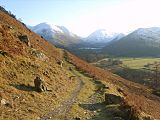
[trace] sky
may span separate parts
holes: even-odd
[[[93,32],[98,29],[105,29],[111,32],[126,33],[134,30],[139,28],[154,27],[160,27],[160,0],[12,0],[14,1],[8,0],[0,0],[0,5],[5,7],[8,10],[15,14],[17,18],[21,18],[25,24],[33,26],[40,23],[45,22],[51,23],[57,25],[61,25],[67,27],[71,31],[76,34],[83,37],[87,36]]]

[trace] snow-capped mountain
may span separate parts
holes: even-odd
[[[41,23],[35,26],[30,26],[29,28],[33,30],[35,32],[39,34],[45,34],[46,31],[48,33],[54,35],[57,33],[62,33],[73,36],[77,36],[75,35],[69,31],[66,27],[62,26],[55,25],[50,23],[44,22],[45,23]]]
[[[102,43],[107,43],[115,39],[117,39],[117,40],[123,37],[122,34],[118,33],[110,32],[104,29],[100,29],[98,30],[97,30],[89,35],[86,39],[85,37],[85,41],[87,42]]]
[[[45,22],[43,23],[41,23],[35,26],[29,26],[30,29],[36,33],[44,37],[45,39],[58,46],[66,46],[72,44],[74,44],[78,42],[79,37],[71,32],[65,27],[64,26],[60,26],[52,24]]]
[[[63,33],[63,32],[58,26],[51,24],[47,23],[43,22],[45,23],[41,23],[33,27],[32,30],[34,30],[36,32],[41,32],[45,29],[49,30],[54,33],[56,32],[60,32]]]
[[[136,30],[124,37],[119,40],[109,44],[105,47],[104,47],[103,51],[110,54],[120,56],[136,56],[134,57],[141,56],[154,56],[159,57],[160,55],[160,28],[158,27],[153,27],[151,28],[140,28]]]

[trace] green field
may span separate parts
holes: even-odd
[[[160,58],[121,58],[119,59],[123,62],[122,66],[126,66],[133,69],[140,69],[144,68],[144,65],[149,64],[151,64],[155,62],[160,62]]]

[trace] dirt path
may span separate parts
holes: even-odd
[[[76,74],[77,73],[73,71],[73,73],[76,77],[77,75],[78,84],[75,89],[72,93],[69,99],[65,101],[63,101],[65,102],[61,104],[60,107],[57,108],[47,114],[43,116],[42,116],[40,120],[50,120],[52,119],[57,120],[61,119],[62,120],[68,120],[67,118],[67,114],[75,101],[76,101],[78,94],[79,96],[80,91],[82,88],[84,84],[80,77]]]

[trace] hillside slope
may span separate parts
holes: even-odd
[[[81,60],[75,56],[69,53],[67,53],[67,57],[69,62],[73,63],[78,68],[83,71],[88,73],[87,74],[90,76],[104,81],[108,83],[110,83],[114,85],[118,88],[123,89],[123,94],[124,92],[125,99],[127,103],[128,104],[132,106],[134,110],[143,112],[147,114],[152,116],[157,119],[160,119],[160,113],[159,115],[160,107],[160,98],[150,93],[148,88],[142,85],[132,82],[126,80],[120,77],[119,76],[102,69],[95,67],[89,64],[84,61]]]
[[[111,120],[115,119],[120,114],[123,119],[133,119],[132,115],[133,116],[143,113],[148,116],[150,115],[156,119],[160,119],[160,98],[153,95],[148,92],[148,88],[138,84],[125,80],[122,78],[109,72],[93,66],[81,60],[75,56],[66,51],[57,48],[52,45],[38,35],[34,33],[28,29],[23,24],[11,17],[4,13],[0,11],[0,67],[1,65],[0,74],[0,98],[1,102],[0,113],[0,120],[27,120],[50,119],[54,119],[55,116],[62,120],[67,118],[68,116],[70,120],[78,119],[76,115],[81,115],[82,119],[89,119],[86,117],[92,118],[96,117],[95,119],[103,113],[106,117],[102,117],[107,119],[110,112]],[[105,109],[109,107],[114,107],[114,105],[108,105],[102,102],[99,97],[103,98],[104,92],[104,88],[110,89],[108,91],[121,96],[125,99],[123,103],[116,105],[122,107],[122,110],[118,109],[118,110]],[[34,80],[36,76],[42,77],[45,81],[50,91],[39,93],[35,91],[34,84]],[[89,108],[86,108],[86,101],[90,102],[96,107],[103,107],[102,112],[97,109],[95,111]],[[63,66],[59,65],[63,60]],[[61,115],[61,110],[62,110],[64,115]],[[103,94],[99,94],[99,92],[103,92]],[[60,111],[58,113],[53,111]],[[64,107],[67,106],[67,109]],[[129,112],[124,111],[128,110]],[[76,99],[78,96],[78,100]],[[96,101],[94,100],[99,99]]]
[[[1,102],[0,113],[0,120],[20,120],[18,119],[27,120],[34,120],[39,118],[47,112],[54,108],[56,108],[63,100],[68,98],[77,82],[69,79],[73,75],[65,66],[62,70],[61,66],[57,63],[62,59],[62,50],[56,48],[45,40],[36,34],[32,32],[19,22],[13,18],[12,18],[0,11],[0,67],[1,65],[0,74],[0,98]],[[37,93],[34,89],[34,80],[37,75],[44,79],[48,87],[53,92],[46,92],[41,94]],[[25,35],[29,38],[30,45],[26,44],[27,43],[21,41],[19,36],[22,36]],[[6,104],[5,106],[2,104]]]

